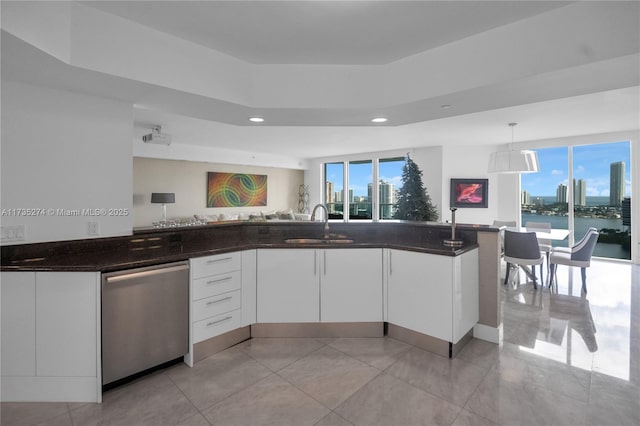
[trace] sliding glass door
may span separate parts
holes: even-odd
[[[590,227],[595,227],[601,233],[593,256],[623,259],[631,259],[630,246],[630,197],[631,191],[630,168],[630,142],[625,142],[536,149],[540,163],[540,172],[535,174],[523,174],[521,180],[521,218],[523,227],[528,221],[551,223],[552,228],[570,229],[573,233],[573,237],[577,242]],[[554,245],[568,245],[569,240],[554,242]]]

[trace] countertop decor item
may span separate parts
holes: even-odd
[[[151,193],[151,203],[155,203],[162,204],[162,220],[161,218],[162,223],[166,223],[167,219],[166,204],[171,204],[175,203],[175,193]]]
[[[452,207],[450,208],[451,214],[451,238],[443,240],[443,244],[448,247],[462,247],[464,241],[460,239],[456,239],[455,234],[456,228],[455,213],[458,208]]]

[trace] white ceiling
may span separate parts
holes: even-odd
[[[84,4],[224,53],[254,64],[384,64],[563,6],[569,3],[560,1],[238,1],[91,1]]]
[[[460,2],[348,1],[256,1],[201,2],[149,1],[82,2],[79,6],[116,19],[141,28],[144,37],[164,34],[204,46],[204,52],[223,53],[253,75],[274,83],[270,88],[254,88],[255,79],[245,85],[251,90],[245,102],[206,92],[211,84],[202,81],[203,91],[180,87],[95,66],[82,58],[83,50],[71,51],[71,61],[51,54],[35,39],[7,30],[5,4],[3,0],[2,78],[122,100],[135,105],[135,139],[158,123],[179,144],[280,155],[304,159],[436,145],[494,144],[509,141],[511,133],[506,123],[517,122],[516,141],[525,141],[640,129],[640,2],[564,2],[480,1]],[[71,25],[71,48],[89,42],[97,34],[73,34],[81,25]],[[173,52],[168,44],[160,63],[184,63],[184,52]],[[102,62],[127,70],[128,61],[104,52]],[[385,75],[383,87],[369,86],[369,76]],[[251,115],[264,115],[268,122],[255,126],[246,120]],[[368,120],[379,114],[390,118],[384,125],[372,125]],[[227,77],[212,70],[210,83],[217,83]],[[311,84],[296,80],[296,76],[314,75]],[[72,9],[71,20],[83,15],[83,9]],[[473,59],[456,57],[456,52],[466,52]],[[442,65],[432,63],[429,58],[444,58]],[[461,69],[455,68],[458,63],[472,64]]]

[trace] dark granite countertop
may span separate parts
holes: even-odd
[[[374,248],[388,248],[421,252],[447,256],[457,256],[477,247],[476,232],[481,231],[498,232],[497,228],[480,225],[458,225],[456,236],[464,241],[463,247],[455,249],[444,246],[442,241],[450,236],[450,228],[447,224],[403,222],[330,223],[331,239],[350,238],[354,243],[332,243],[296,244],[284,243],[287,238],[322,238],[323,224],[319,222],[240,222],[236,221],[189,227],[167,228],[148,228],[134,229],[133,235],[117,237],[5,246],[1,248],[1,271],[92,271],[107,272],[183,260],[191,258],[235,251],[260,248],[321,248],[325,249]]]

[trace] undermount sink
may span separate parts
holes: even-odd
[[[289,238],[284,240],[285,243],[290,244],[333,244],[348,243],[352,243],[355,241],[351,239],[327,239],[305,238]]]

